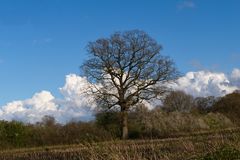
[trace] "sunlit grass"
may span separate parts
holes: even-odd
[[[42,159],[49,160],[82,160],[128,160],[157,160],[161,159],[165,160],[190,159],[204,159],[204,156],[209,156],[209,157],[220,149],[227,146],[228,150],[225,153],[232,154],[230,153],[237,154],[239,153],[237,152],[240,148],[240,133],[238,129],[232,130],[234,129],[216,132],[208,132],[191,135],[181,136],[181,137],[161,139],[147,140],[142,140],[112,141],[97,143],[89,143],[73,145],[69,145],[47,146],[43,147],[9,150],[1,151],[0,159],[10,160],[11,159],[38,160]]]

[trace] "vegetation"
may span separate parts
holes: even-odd
[[[165,102],[161,105],[151,110],[148,109],[145,105],[141,104],[129,111],[128,119],[129,127],[129,138],[135,140],[121,141],[121,115],[118,111],[110,110],[107,112],[98,112],[94,121],[86,122],[70,122],[66,124],[58,124],[53,117],[45,116],[40,123],[33,124],[26,124],[15,121],[10,122],[4,121],[0,121],[0,148],[1,150],[0,159],[94,159],[176,159],[181,159],[181,157],[189,157],[189,159],[203,160],[208,159],[228,159],[225,157],[233,157],[229,159],[238,159],[240,147],[240,130],[238,127],[240,123],[239,119],[237,115],[239,108],[237,107],[240,93],[234,93],[213,101],[213,98],[196,98],[190,97],[182,92],[168,94],[174,102],[183,102],[183,104],[191,104],[191,107],[183,107],[180,103],[178,108],[173,105]],[[223,105],[231,108],[231,111],[225,110]],[[208,104],[208,107],[201,107],[205,105]]]
[[[79,159],[87,159],[91,160],[100,159],[120,159],[137,159],[141,160],[150,159],[154,160],[159,159],[191,159],[196,160],[235,159],[239,159],[240,154],[240,130],[238,127],[240,123],[239,119],[236,113],[239,113],[238,103],[240,93],[234,93],[213,101],[213,98],[194,98],[182,92],[168,94],[179,107],[177,107],[165,101],[162,105],[150,110],[143,104],[139,104],[128,112],[129,138],[135,140],[121,141],[121,115],[118,111],[110,110],[107,112],[97,112],[95,121],[85,122],[70,122],[66,124],[57,124],[53,117],[45,116],[40,123],[32,124],[25,124],[21,122],[11,121],[13,122],[0,121],[0,159],[27,159],[31,160],[42,159],[50,160],[55,159],[61,160],[68,159],[72,160]],[[191,107],[185,107],[177,102],[185,104],[191,104]],[[230,111],[222,106],[231,107]],[[174,99],[182,99],[180,101]]]
[[[212,110],[214,112],[218,112],[223,114],[228,117],[231,121],[239,124],[240,118],[240,93],[238,92],[234,92],[234,93],[227,95],[223,97],[217,102],[213,105]]]
[[[106,142],[96,143],[91,143],[75,145],[67,145],[53,146],[34,148],[11,150],[2,151],[0,155],[0,159],[11,160],[17,160],[21,159],[28,160],[36,160],[40,159],[49,160],[100,160],[143,160],[147,159],[152,160],[178,160],[182,159],[197,160],[230,160],[239,159],[240,137],[239,130],[226,130],[221,132],[206,133],[199,133],[193,136],[188,136],[176,138],[159,139],[151,140],[139,140],[117,141]]]
[[[14,121],[10,122],[4,121],[0,121],[0,148],[5,149],[27,147],[33,147],[53,145],[59,145],[80,144],[116,140],[121,139],[121,113],[113,110],[106,112],[100,112],[96,114],[96,118],[94,121],[86,122],[72,122],[65,124],[60,124],[56,123],[53,117],[45,116],[42,121],[36,124],[26,124]],[[140,105],[132,109],[129,113],[129,117],[128,121],[129,125],[129,139],[154,139],[174,137],[178,137],[184,135],[188,135],[192,133],[215,131],[230,128],[235,128],[239,126],[239,121],[234,116],[236,111],[231,115],[227,112],[217,112],[214,107],[212,112],[202,112],[202,108],[199,112],[194,105],[186,112],[185,108],[174,108],[170,110],[166,110],[164,106],[159,106],[154,109],[150,110],[142,104],[138,104]],[[229,94],[219,100],[219,102],[227,98],[233,94]],[[234,103],[233,98],[230,104]],[[232,109],[238,110],[237,107]],[[213,105],[216,107],[218,103]],[[186,96],[187,100],[188,96]]]
[[[228,158],[228,160],[232,159],[230,160],[235,160],[240,159],[240,151],[234,148],[228,146],[224,146],[218,149],[214,152],[213,153],[209,153],[200,158],[197,159],[202,160],[227,160]]]

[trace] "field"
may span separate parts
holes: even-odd
[[[139,140],[117,141],[94,143],[70,145],[49,146],[34,148],[30,148],[10,150],[2,150],[0,156],[1,160],[73,160],[131,160],[129,159],[138,160],[180,160],[187,159],[191,160],[218,159],[240,159],[240,128],[230,129],[212,132],[205,132],[197,133],[189,135],[188,134],[182,135],[177,135],[173,137],[163,139],[145,140]]]

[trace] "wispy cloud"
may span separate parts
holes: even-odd
[[[177,6],[177,7],[179,10],[188,9],[192,9],[196,7],[196,4],[191,0],[184,0],[180,2]]]

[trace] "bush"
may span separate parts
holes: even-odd
[[[208,113],[208,114],[203,116],[203,118],[204,122],[208,125],[210,129],[219,129],[223,128],[234,127],[234,125],[229,118],[228,118],[222,114],[218,113]]]
[[[26,146],[28,136],[29,132],[28,128],[23,123],[15,121],[10,122],[2,121],[0,123],[0,143],[1,147],[10,147],[12,146],[17,147],[21,147]]]
[[[69,144],[76,143],[95,142],[97,142],[107,140],[111,140],[113,139],[111,134],[105,130],[104,130],[100,128],[93,122],[72,122],[67,124],[61,128],[62,137],[65,137],[62,141]]]
[[[222,114],[218,113],[208,113],[207,115],[203,114],[197,114],[178,112],[177,111],[173,112],[165,112],[160,109],[161,108],[157,108],[151,111],[137,112],[131,113],[135,117],[130,116],[129,121],[131,127],[135,128],[135,136],[142,138],[157,138],[173,136],[173,135],[180,134],[195,132],[209,130],[213,130],[234,127],[234,124],[227,117]]]
[[[118,112],[111,111],[107,112],[103,112],[96,114],[96,118],[95,122],[97,126],[101,129],[103,129],[110,133],[112,137],[121,137],[121,128],[120,126],[121,122],[120,113]]]
[[[167,113],[160,111],[156,112],[152,112],[151,121],[152,127],[151,131],[152,129],[154,132],[153,136],[162,137],[174,135],[180,133],[194,132],[195,131],[205,130],[209,128],[205,122],[203,121],[201,121],[201,117],[188,113],[176,112]]]

